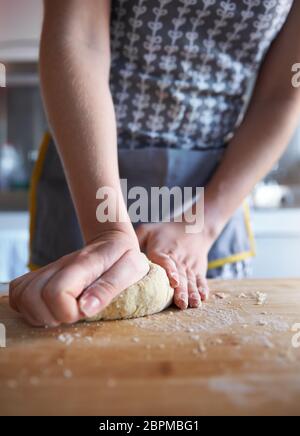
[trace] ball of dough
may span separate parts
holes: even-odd
[[[86,320],[88,321],[113,320],[135,318],[157,313],[165,309],[171,305],[173,300],[174,290],[169,284],[169,280],[165,271],[163,268],[149,261],[150,268],[148,274],[140,281],[126,289],[111,302],[110,305],[96,316]]]

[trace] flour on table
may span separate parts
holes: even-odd
[[[225,293],[221,292],[217,292],[219,293],[215,293],[214,296],[215,298],[219,299],[224,300],[230,297],[229,296],[229,295]]]
[[[60,334],[57,339],[61,342],[65,344],[67,346],[71,345],[72,344],[74,340],[74,336],[71,336],[73,335],[66,333],[62,333],[64,334]]]
[[[67,379],[71,379],[73,376],[73,374],[71,370],[69,369],[65,369],[63,373],[64,378]]]

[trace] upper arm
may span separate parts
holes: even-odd
[[[44,21],[43,26],[42,39],[54,40],[58,39],[76,44],[82,44],[89,48],[94,49],[100,54],[110,55],[110,16],[111,0],[44,0]]]
[[[300,99],[300,89],[292,86],[292,79],[293,75],[292,68],[294,64],[300,62],[300,2],[295,0],[286,22],[268,52],[261,70],[258,82],[257,81],[256,92],[263,98],[267,98],[278,97],[279,99],[294,98]]]

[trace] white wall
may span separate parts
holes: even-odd
[[[39,39],[42,17],[42,0],[0,0],[0,41],[4,40],[27,39]]]
[[[0,60],[5,61],[10,61],[37,60],[38,49],[42,20],[43,3],[42,0],[0,0]],[[9,46],[6,41],[10,42]]]

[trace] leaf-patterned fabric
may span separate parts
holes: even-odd
[[[117,118],[119,147],[135,149],[146,147],[161,147],[191,150],[217,148],[228,142],[243,118],[251,90],[264,57],[272,42],[284,25],[294,0],[112,0],[111,25],[111,42],[112,58],[110,82]]]

